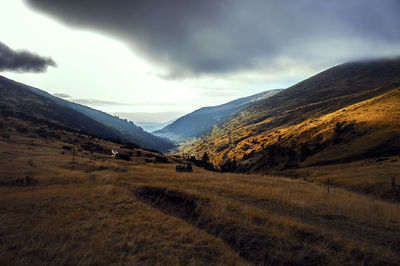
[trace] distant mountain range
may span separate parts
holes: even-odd
[[[386,59],[342,64],[320,73],[272,96],[249,105],[221,124],[200,140],[187,147],[183,152],[200,156],[205,152],[209,153],[214,164],[224,169],[241,172],[253,172],[304,166],[345,162],[382,156],[400,155],[400,59]]]
[[[168,138],[172,140],[180,142],[189,140],[189,139],[201,137],[209,133],[213,128],[216,125],[223,122],[236,113],[252,104],[267,98],[281,91],[278,89],[276,90],[270,90],[246,97],[240,98],[221,105],[201,108],[177,119],[172,123],[157,131],[153,132],[157,136]]]
[[[161,129],[174,122],[176,120],[170,120],[172,121],[164,122],[135,122],[135,124],[141,127],[148,132],[153,132]]]
[[[145,131],[133,123],[94,109],[53,96],[39,89],[22,84],[0,76],[0,100],[2,108],[14,112],[22,113],[39,118],[45,119],[70,128],[80,130],[86,133],[109,139],[118,139],[124,142],[131,142],[136,144],[143,148],[156,150],[164,152],[174,147],[174,144],[168,140],[155,136]]]

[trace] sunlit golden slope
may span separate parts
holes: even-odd
[[[300,166],[322,163],[343,161],[367,157],[393,155],[398,152],[400,135],[400,90],[397,89],[378,97],[352,105],[316,119],[310,119],[293,126],[276,128],[275,130],[254,135],[239,142],[231,148],[227,148],[228,152],[228,158],[242,159],[247,156],[260,152],[262,156],[267,145],[276,144],[286,147],[291,147],[301,156],[306,157],[304,161],[298,158]],[[246,136],[244,131],[237,135],[237,130],[235,135],[231,135],[232,142],[236,141],[238,136]],[[301,154],[302,150],[306,152],[305,142],[308,146],[309,154]],[[253,161],[247,162],[245,159],[244,163],[252,163]],[[225,155],[223,151],[219,153]],[[312,154],[314,150],[316,154]]]
[[[186,147],[185,152],[200,156],[205,152],[209,153],[215,165],[231,170],[243,172],[254,171],[266,171],[272,169],[281,169],[320,164],[342,163],[361,159],[395,155],[399,153],[400,143],[400,111],[399,83],[396,83],[396,77],[400,78],[400,60],[378,62],[376,68],[372,62],[351,65],[347,64],[332,69],[315,76],[291,88],[268,99],[269,107],[261,108],[260,104],[247,109],[228,123],[215,128],[211,135]],[[355,86],[352,90],[344,81],[351,77],[342,69],[355,69],[349,74],[354,76],[359,82],[346,82]],[[232,166],[231,161],[235,159],[237,164]],[[334,97],[326,99],[325,94]],[[371,76],[362,76],[363,73]],[[281,103],[278,106],[274,101]],[[287,96],[291,94],[294,98]]]

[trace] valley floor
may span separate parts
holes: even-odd
[[[76,154],[64,147],[71,144],[64,141],[70,137],[80,142],[88,138],[75,133],[69,133],[59,138],[39,138],[21,134],[2,136],[0,147],[1,162],[0,211],[0,265],[67,265],[85,264],[162,265],[247,265],[251,264],[282,265],[397,265],[400,260],[400,205],[342,189],[338,187],[330,187],[329,193],[324,184],[307,180],[258,175],[221,174],[194,167],[194,173],[176,173],[174,160],[170,157],[167,164],[158,162],[150,152],[135,150],[131,161],[114,160],[107,154],[77,150]],[[96,139],[90,139],[95,144],[106,148],[122,149],[118,144]]]

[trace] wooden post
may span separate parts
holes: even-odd
[[[330,192],[330,179],[328,179],[327,181],[327,185],[328,195]]]
[[[74,169],[75,165],[75,144],[73,148],[72,159],[72,169]]]

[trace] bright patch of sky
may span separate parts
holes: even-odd
[[[214,77],[210,76],[180,80],[172,80],[164,79],[158,75],[164,71],[152,65],[136,55],[134,51],[118,40],[92,31],[79,30],[68,27],[49,17],[28,8],[23,1],[11,0],[1,0],[0,5],[1,14],[0,21],[1,41],[14,50],[27,50],[54,59],[58,66],[54,68],[50,67],[46,73],[22,73],[4,72],[0,74],[9,78],[46,91],[52,94],[66,94],[72,96],[67,100],[82,101],[94,108],[111,113],[165,113],[165,117],[161,117],[156,121],[167,121],[177,117],[171,117],[172,113],[178,113],[185,114],[201,107],[221,104],[237,98],[246,96],[270,89],[284,88],[315,72],[315,69],[295,69],[286,76],[257,72],[243,72],[230,75]]]

